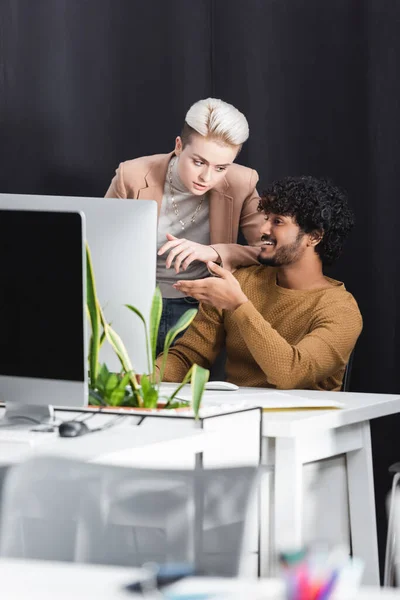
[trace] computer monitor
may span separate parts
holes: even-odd
[[[0,338],[0,400],[6,403],[6,417],[12,415],[15,420],[24,418],[41,421],[51,417],[51,405],[82,406],[87,402],[87,375],[86,360],[87,348],[85,331],[86,275],[84,215],[78,212],[69,212],[30,210],[5,210],[4,205],[0,212],[0,311],[2,324]]]
[[[87,239],[91,252],[98,296],[107,320],[122,339],[126,347],[134,369],[138,373],[148,372],[144,327],[139,318],[124,306],[130,304],[138,308],[148,322],[156,278],[157,224],[157,202],[149,200],[130,200],[97,198],[27,195],[0,194],[0,208],[82,211],[85,215]],[[122,368],[115,354],[108,343],[104,343],[100,352],[100,362],[105,362],[110,369],[117,372]],[[63,327],[64,335],[69,332]]]

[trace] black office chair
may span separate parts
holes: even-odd
[[[224,381],[226,377],[225,372],[225,365],[227,353],[226,351],[226,347],[224,346],[215,360],[211,367],[209,381]]]
[[[351,374],[353,363],[354,353],[354,349],[349,358],[349,360],[346,366],[345,371],[343,378],[341,389],[342,392],[348,392],[350,389],[350,384]]]

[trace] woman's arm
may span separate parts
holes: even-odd
[[[112,180],[110,186],[105,195],[106,198],[118,198],[125,199],[127,198],[127,194],[125,185],[124,180],[123,163],[120,163],[119,167],[116,170],[116,174]]]
[[[261,240],[260,229],[264,222],[263,214],[258,211],[258,207],[260,198],[256,189],[256,185],[258,181],[258,175],[256,171],[252,169],[249,186],[248,193],[243,203],[240,218],[239,226],[249,246],[245,246],[238,244],[214,244],[211,246],[219,255],[222,266],[226,269],[231,271],[241,266],[249,266],[258,264],[257,258],[260,252]]]

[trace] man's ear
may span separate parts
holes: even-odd
[[[309,240],[309,245],[314,247],[318,245],[321,241],[325,232],[322,230],[315,230],[308,234]]]

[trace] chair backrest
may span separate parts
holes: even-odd
[[[226,379],[225,368],[227,353],[225,345],[217,356],[214,362],[211,366],[209,380],[212,381],[223,381]]]
[[[252,495],[256,489],[258,470],[254,467],[202,470],[155,470],[111,466],[52,457],[36,457],[12,468],[5,480],[0,527],[0,556],[72,561],[130,566],[140,566],[146,562],[185,562],[194,565],[195,569],[208,575],[235,576],[238,572],[242,550],[245,521]]]
[[[341,389],[341,391],[346,392],[350,391],[350,386],[351,374],[353,363],[354,353],[354,349],[353,351],[350,355],[349,360],[346,366],[343,378]]]

